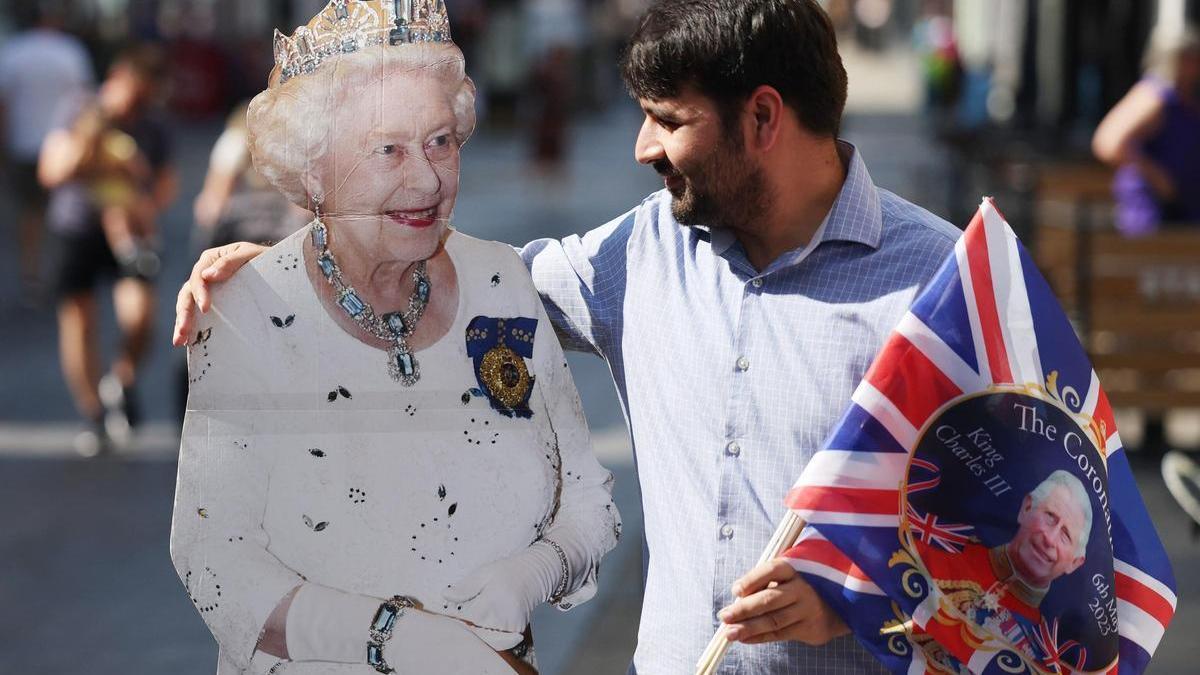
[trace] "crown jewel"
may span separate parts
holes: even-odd
[[[324,9],[305,26],[300,26],[290,38],[276,29],[274,37],[275,62],[280,74],[280,84],[294,77],[314,73],[324,61],[338,55],[352,53],[376,45],[399,45],[424,42],[451,43],[450,26],[444,0],[331,0]]]

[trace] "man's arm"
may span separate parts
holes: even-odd
[[[557,334],[566,349],[605,356],[621,327],[621,307],[625,293],[627,274],[627,251],[637,213],[636,209],[604,225],[581,235],[573,235],[562,240],[544,239],[532,242],[520,251]]]

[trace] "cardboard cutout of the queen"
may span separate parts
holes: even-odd
[[[574,384],[548,318],[521,260],[509,246],[467,238],[449,225],[459,183],[460,150],[474,128],[474,93],[441,0],[333,0],[308,25],[276,38],[276,66],[267,89],[250,106],[248,124],[254,166],[290,200],[316,213],[311,225],[263,254],[215,292],[214,309],[189,341],[190,394],[182,441],[171,547],[172,559],[189,596],[220,645],[218,673],[354,674],[534,672],[529,613],[546,600],[566,609],[593,596],[599,559],[615,545],[620,523],[610,497],[610,475],[595,461]]]

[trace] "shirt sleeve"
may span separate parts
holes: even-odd
[[[50,130],[55,131],[71,130],[92,100],[91,95],[85,92],[76,92],[62,99],[55,107],[50,119]]]
[[[572,562],[566,592],[556,606],[565,610],[594,597],[601,558],[617,544],[621,530],[621,519],[611,496],[613,477],[595,458],[580,399],[562,349],[551,327],[547,313],[541,309],[535,337],[534,362],[538,386],[544,398],[557,448],[561,488],[558,508],[542,537],[553,541],[568,551],[568,557]]]
[[[76,71],[75,75],[77,80],[76,84],[81,90],[94,85],[94,73],[91,59],[85,47],[80,44],[76,44],[74,51],[75,55],[74,64]]]
[[[561,240],[543,239],[529,243],[519,253],[531,275],[555,330],[566,348],[606,356],[620,333],[621,306],[625,293],[627,273],[627,250],[634,226],[636,209],[582,236],[574,235]]]

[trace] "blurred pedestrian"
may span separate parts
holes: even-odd
[[[548,50],[538,61],[533,74],[533,90],[536,109],[532,126],[533,156],[537,170],[548,176],[560,175],[567,152],[567,137],[572,110],[573,78],[573,53],[564,46],[558,45]]]
[[[1145,61],[1145,75],[1102,121],[1093,138],[1093,149],[1099,160],[1118,168],[1114,189],[1117,206],[1118,228],[1129,237],[1152,234],[1162,225],[1172,223],[1200,224],[1200,37],[1195,28],[1161,27],[1152,35]]]
[[[478,47],[481,58],[478,68],[481,76],[480,89],[484,96],[484,109],[490,124],[503,128],[512,127],[516,122],[518,104],[521,98],[522,89],[528,77],[529,61],[525,46],[527,28],[523,23],[521,6],[519,0],[489,0],[487,10],[488,21],[487,30]]]
[[[529,28],[526,45],[533,65],[527,95],[534,107],[530,139],[536,168],[545,175],[554,175],[562,169],[568,150],[567,137],[575,104],[574,80],[577,76],[578,55],[590,44],[591,33],[580,2],[573,0],[526,0],[524,8],[524,23]]]
[[[7,175],[17,208],[17,235],[23,298],[26,303],[37,303],[41,289],[41,252],[47,196],[37,179],[37,165],[39,152],[50,127],[53,112],[62,100],[87,89],[93,82],[92,61],[80,41],[63,32],[61,9],[57,3],[39,2],[26,6],[28,28],[10,39],[0,50],[0,117],[4,119]]]
[[[57,251],[54,279],[58,308],[61,358],[64,374],[79,412],[92,424],[76,441],[81,453],[91,455],[109,449],[113,440],[125,441],[139,419],[134,390],[138,367],[148,347],[155,300],[153,283],[159,269],[156,219],[176,195],[176,179],[170,163],[170,142],[164,125],[153,115],[165,69],[160,53],[152,47],[139,45],[118,55],[97,95],[76,96],[61,105],[41,153],[38,173],[43,185],[52,190],[48,214],[49,229],[56,235]],[[110,371],[101,378],[95,291],[101,277],[115,277],[114,306],[122,340]]]
[[[239,241],[270,245],[282,240],[311,221],[311,214],[293,205],[267,182],[253,167],[247,141],[247,103],[242,103],[229,117],[226,127],[213,148],[204,185],[194,204],[193,212],[196,225],[195,240],[202,248],[215,247]]]
[[[926,110],[934,115],[939,123],[945,124],[959,97],[963,75],[962,62],[959,54],[950,3],[946,0],[927,0],[923,5],[922,16],[913,30],[913,41],[922,62],[926,96]]]

